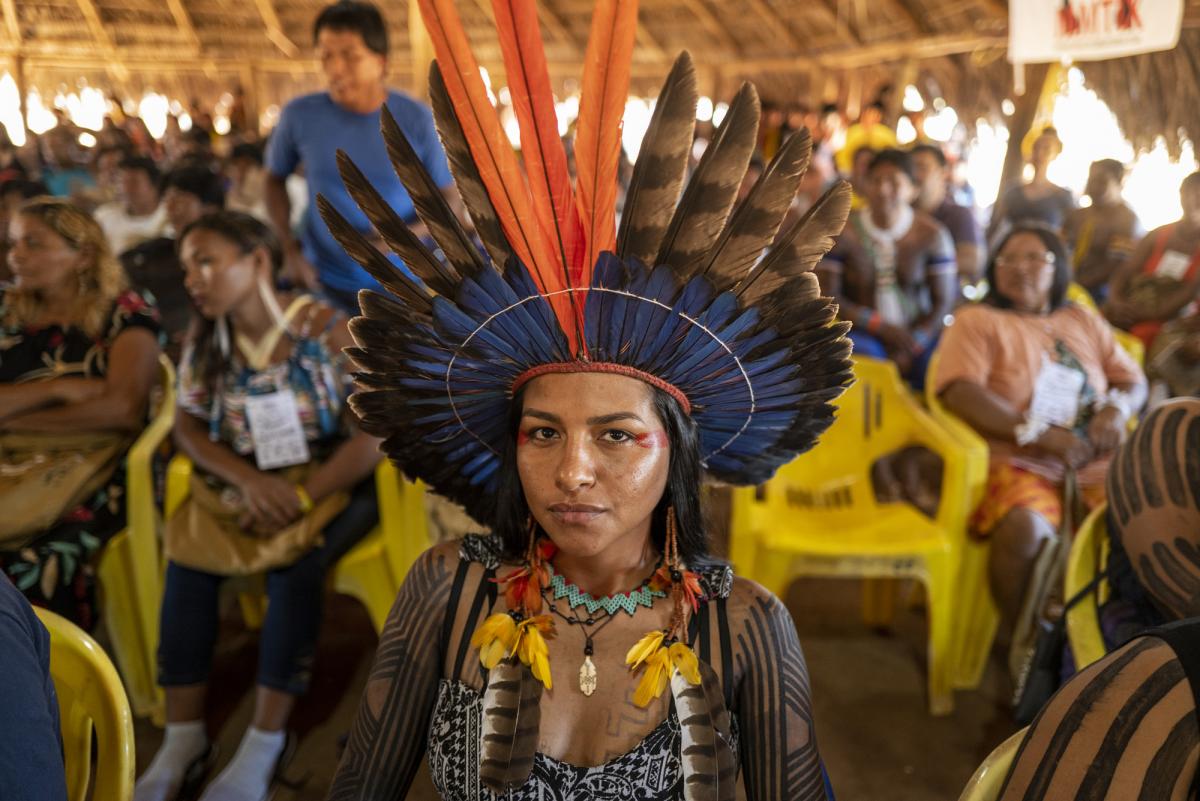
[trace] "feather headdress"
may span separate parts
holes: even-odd
[[[463,505],[478,521],[490,525],[511,399],[527,381],[551,372],[601,371],[635,376],[669,393],[696,422],[706,470],[717,480],[738,484],[760,483],[812,444],[833,420],[832,402],[851,380],[848,342],[830,299],[821,297],[811,270],[844,225],[849,205],[849,185],[838,183],[763,256],[776,236],[809,161],[812,141],[804,130],[783,145],[743,201],[736,200],[757,139],[759,101],[752,86],[744,84],[685,186],[697,101],[695,70],[684,52],[666,79],[634,167],[619,230],[616,223],[617,171],[637,12],[636,0],[597,0],[587,48],[575,145],[576,175],[572,181],[559,132],[534,0],[492,0],[522,146],[520,159],[507,142],[452,0],[417,0],[438,57],[430,72],[431,103],[453,175],[484,248],[476,248],[443,199],[398,125],[385,113],[382,133],[394,166],[444,258],[437,256],[406,229],[347,156],[337,161],[350,193],[386,243],[412,271],[398,270],[325,201],[319,206],[332,234],[387,290],[359,293],[363,314],[352,322],[359,387],[350,400],[366,431],[385,438],[384,451],[408,474]]]

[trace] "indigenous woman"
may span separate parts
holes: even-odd
[[[1108,575],[1125,613],[1119,621],[1110,614],[1115,601],[1101,613],[1107,636],[1117,634],[1126,645],[1076,675],[1048,703],[1023,740],[1001,796],[1005,801],[1098,798],[1193,800],[1200,749],[1200,696],[1200,551],[1200,473],[1189,467],[1200,445],[1200,400],[1181,399],[1157,407],[1118,453],[1108,474],[1109,524],[1113,550],[1108,561]]]
[[[1195,312],[1197,295],[1200,290],[1200,172],[1185,177],[1180,189],[1183,216],[1179,221],[1160,227],[1146,236],[1114,276],[1105,312],[1110,322],[1140,337],[1153,358],[1159,357],[1156,341],[1159,335],[1170,322]]]
[[[971,523],[974,533],[991,540],[989,574],[993,596],[1006,620],[1017,625],[1014,641],[1019,643],[1036,609],[1025,600],[1040,597],[1040,579],[1050,571],[1034,570],[1035,562],[1048,567],[1050,548],[1063,515],[1062,488],[1067,469],[1075,470],[1085,499],[1094,501],[1103,496],[1103,482],[1111,452],[1122,442],[1128,419],[1145,401],[1145,381],[1137,364],[1116,342],[1109,326],[1095,313],[1065,300],[1070,271],[1064,244],[1056,233],[1040,225],[1017,225],[1002,243],[986,270],[991,293],[979,305],[962,308],[942,339],[935,387],[945,405],[988,439],[990,462],[987,492]]]
[[[668,76],[635,166],[619,232],[614,221],[620,121],[626,99],[637,4],[603,0],[596,7],[575,146],[578,180],[569,179],[532,1],[497,3],[497,22],[510,77],[523,138],[524,171],[506,142],[452,3],[421,2],[439,60],[431,75],[432,104],[455,178],[492,263],[484,260],[447,208],[398,128],[385,118],[384,131],[398,171],[447,260],[441,263],[423,248],[346,159],[342,176],[376,229],[421,281],[400,274],[326,203],[323,212],[334,234],[393,294],[361,293],[364,316],[353,321],[360,388],[351,402],[392,459],[437,491],[459,502],[492,534],[436,546],[415,563],[392,610],[330,798],[403,798],[424,754],[443,799],[733,799],[740,768],[750,801],[827,799],[804,662],[792,620],[778,598],[709,559],[699,499],[703,473],[731,483],[759,483],[812,443],[833,419],[829,403],[850,380],[848,342],[810,271],[846,221],[850,188],[840,183],[760,261],[797,189],[812,146],[806,131],[787,140],[739,206],[730,214],[755,144],[759,102],[750,86],[742,88],[682,194],[697,100],[694,68],[684,54]]]
[[[279,244],[264,223],[239,212],[218,212],[201,217],[183,230],[178,240],[187,289],[199,313],[180,364],[179,409],[174,433],[178,448],[196,464],[189,498],[168,522],[165,540],[168,561],[161,615],[158,680],[165,688],[167,724],[162,746],[135,788],[135,801],[158,801],[195,796],[214,757],[203,718],[207,681],[218,630],[218,594],[224,578],[229,574],[266,571],[267,609],[262,631],[254,717],[235,756],[201,798],[214,800],[263,798],[291,748],[284,730],[295,701],[309,686],[327,570],[376,524],[377,514],[372,470],[378,461],[378,441],[358,430],[344,401],[350,387],[341,350],[350,340],[345,321],[333,309],[307,295],[291,297],[275,292],[273,278],[283,264]]]
[[[1029,155],[1029,162],[1033,168],[1033,177],[1029,182],[1012,188],[1001,197],[994,209],[988,233],[989,244],[1006,234],[1009,228],[1020,223],[1030,223],[1041,224],[1060,233],[1068,215],[1076,206],[1070,191],[1050,181],[1048,177],[1049,165],[1062,153],[1063,145],[1055,128],[1047,126],[1034,140]]]
[[[128,290],[121,266],[112,255],[100,226],[85,212],[64,200],[37,198],[26,202],[14,217],[7,232],[13,244],[7,258],[15,282],[0,291],[0,436],[5,442],[6,473],[0,484],[27,501],[7,507],[5,525],[15,527],[0,538],[0,567],[35,605],[45,606],[89,629],[96,619],[93,563],[104,543],[125,525],[123,451],[144,425],[150,393],[157,375],[159,327],[157,312],[144,296]],[[39,487],[22,485],[19,471],[9,461],[18,437],[48,461],[112,451],[86,480],[94,489],[74,502],[53,493],[31,505]],[[69,505],[40,531],[14,530],[22,516],[62,502]]]

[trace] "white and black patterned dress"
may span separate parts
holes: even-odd
[[[673,704],[667,718],[638,743],[634,748],[613,760],[594,767],[580,767],[537,753],[530,778],[523,786],[499,797],[482,785],[479,775],[482,709],[482,694],[458,680],[442,679],[429,728],[427,753],[434,785],[444,801],[491,801],[502,797],[506,801],[679,801],[683,799],[680,726]],[[712,606],[723,607],[732,586],[732,570],[725,565],[700,570],[702,586],[708,599],[695,619],[706,620]],[[460,554],[464,562],[481,562],[490,574],[500,565],[496,537],[465,537]],[[708,650],[707,625],[699,624],[695,641],[702,659]],[[737,752],[737,722],[733,714],[732,746]]]

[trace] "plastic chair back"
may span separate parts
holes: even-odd
[[[162,590],[162,570],[159,541],[162,520],[156,507],[153,459],[174,425],[176,406],[175,371],[167,356],[159,356],[160,378],[157,408],[149,424],[135,442],[127,455],[126,494],[127,527],[112,538],[102,551],[97,571],[103,596],[102,612],[106,628],[110,635],[113,653],[127,686],[131,703],[137,714],[161,716],[162,693],[156,685],[154,658],[158,637],[158,608]]]
[[[1064,599],[1071,599],[1092,581],[1107,563],[1109,548],[1106,524],[1106,504],[1091,511],[1076,533],[1069,552],[1064,584]],[[1086,597],[1072,607],[1066,614],[1067,634],[1078,671],[1106,656],[1106,648],[1099,620],[1099,604],[1104,598],[1107,582],[1102,582],[1092,597]]]
[[[1022,729],[1012,735],[992,751],[971,777],[959,798],[959,801],[994,801],[998,799],[1018,749],[1028,729]]]
[[[115,667],[95,640],[73,623],[48,610],[36,607],[35,612],[50,633],[50,671],[58,698],[69,801],[84,801],[88,794],[89,784],[94,784],[92,797],[106,801],[126,801],[132,798],[135,768],[133,721],[128,700]],[[95,766],[92,762],[93,731],[97,748]]]

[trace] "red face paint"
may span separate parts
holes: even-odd
[[[516,442],[518,447],[527,444],[529,440],[528,434],[524,430],[519,430],[517,434],[517,438]]]
[[[667,434],[663,431],[656,431],[636,435],[634,439],[637,445],[644,448],[664,448],[668,446]]]

